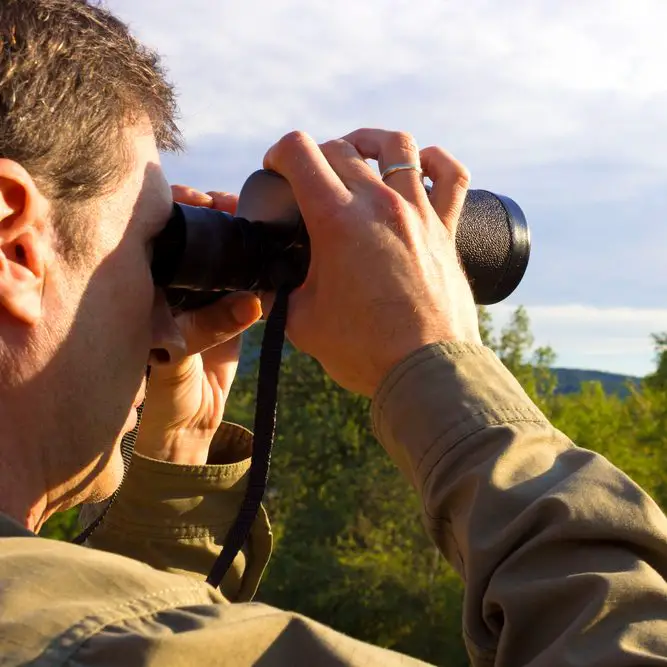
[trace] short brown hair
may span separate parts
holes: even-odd
[[[87,0],[0,0],[0,156],[18,162],[28,170],[42,192],[54,203],[58,229],[65,254],[79,252],[87,231],[76,224],[76,210],[82,203],[109,192],[125,176],[130,167],[122,137],[124,128],[148,116],[160,151],[180,149],[180,135],[175,122],[176,106],[174,92],[167,80],[156,53],[138,43],[131,35],[127,26],[98,4]]]

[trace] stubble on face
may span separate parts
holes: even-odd
[[[132,161],[129,173],[115,192],[93,204],[85,213],[90,227],[89,254],[79,266],[62,272],[68,279],[58,281],[60,288],[54,302],[59,309],[59,327],[68,331],[54,355],[49,379],[57,388],[53,408],[60,447],[51,457],[53,504],[75,505],[81,502],[98,502],[112,495],[122,478],[123,465],[120,449],[121,438],[132,426],[128,419],[134,409],[133,404],[140,394],[152,341],[152,319],[155,291],[150,270],[151,241],[168,219],[172,205],[171,191],[161,170],[159,156],[152,133],[144,125],[127,129],[127,152]]]

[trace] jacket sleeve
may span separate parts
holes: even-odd
[[[426,527],[444,556],[460,573],[465,583],[464,636],[474,666],[508,667],[667,665],[667,519],[649,496],[601,455],[579,448],[549,423],[490,349],[475,345],[437,344],[419,350],[392,370],[375,396],[372,409],[375,434],[421,496]]]
[[[239,511],[247,486],[252,436],[245,428],[224,422],[215,436],[207,465],[178,465],[145,457],[135,453],[126,478],[115,502],[100,525],[87,542],[88,546],[139,560],[157,569],[205,579],[220,552],[227,533]],[[239,553],[222,583],[221,590],[227,599],[235,602],[248,601],[254,596],[272,551],[272,536],[266,512],[262,506],[244,549]],[[85,526],[91,522],[100,508],[86,505],[81,511],[80,520]],[[237,463],[216,464],[217,453],[224,451],[229,456],[230,451],[236,453]]]

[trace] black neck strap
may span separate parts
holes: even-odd
[[[252,457],[247,490],[237,518],[226,536],[221,553],[214,564],[207,578],[207,583],[216,588],[220,586],[222,580],[245,543],[258,513],[266,488],[275,433],[279,377],[287,318],[290,288],[280,288],[276,294],[276,299],[266,323],[261,349],[257,390]]]

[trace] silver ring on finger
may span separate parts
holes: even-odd
[[[413,170],[417,172],[422,182],[424,177],[423,172],[419,164],[409,163],[404,163],[402,164],[397,164],[391,165],[384,170],[381,175],[381,178],[383,182],[391,175],[397,172],[402,171]]]

